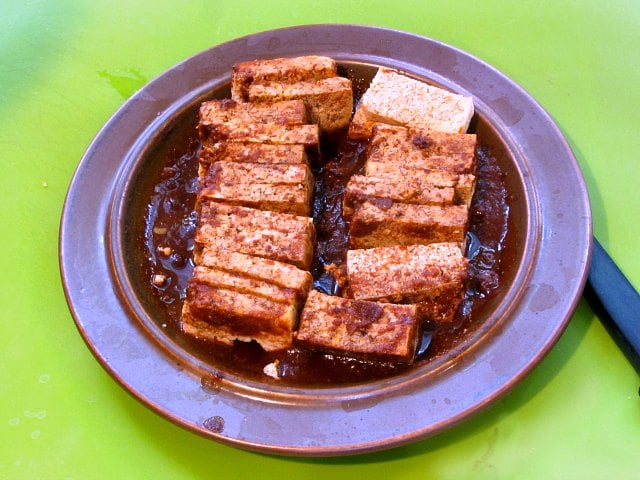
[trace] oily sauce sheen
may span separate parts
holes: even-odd
[[[470,336],[478,326],[473,316],[495,293],[501,281],[501,259],[507,231],[509,210],[507,190],[504,175],[496,159],[480,139],[477,154],[477,185],[470,211],[470,224],[466,253],[469,260],[469,278],[467,292],[454,322],[446,327],[424,326],[431,339],[425,351],[421,351],[413,366],[367,361],[293,348],[283,352],[265,352],[254,342],[249,343],[237,342],[232,347],[195,339],[183,334],[180,329],[180,313],[193,267],[192,255],[196,222],[194,207],[196,196],[199,143],[193,126],[193,138],[171,151],[165,158],[157,159],[161,166],[155,186],[146,206],[143,241],[140,247],[146,260],[141,265],[141,274],[146,278],[151,300],[165,315],[156,321],[176,343],[220,371],[249,379],[301,387],[332,386],[359,383],[387,377],[424,364],[443,355]],[[340,288],[332,275],[325,272],[324,265],[344,265],[348,244],[348,225],[341,213],[342,196],[349,178],[361,169],[365,160],[365,143],[347,138],[345,131],[322,139],[321,157],[313,159],[312,168],[315,178],[313,214],[317,237],[312,273],[315,288],[329,294],[341,294]],[[279,379],[272,379],[263,373],[264,366],[276,360]]]

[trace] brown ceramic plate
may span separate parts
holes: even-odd
[[[436,433],[457,423],[499,398],[536,366],[557,340],[570,318],[585,284],[591,247],[591,217],[586,189],[576,159],[556,126],[540,106],[517,85],[485,63],[453,47],[416,35],[373,27],[341,25],[313,25],[254,34],[209,49],[168,70],[134,95],[105,125],[82,158],[69,189],[62,218],[60,236],[60,263],[67,300],[80,332],[99,361],[120,384],[144,404],[175,423],[210,438],[244,448],[280,454],[309,455],[333,455],[364,452],[395,446]],[[378,65],[393,67],[456,92],[473,96],[476,108],[476,131],[498,154],[512,198],[510,230],[512,260],[503,275],[503,286],[481,319],[482,326],[444,357],[386,379],[357,385],[310,389],[279,386],[225,374],[170,339],[153,316],[157,314],[147,300],[131,252],[135,215],[141,215],[138,191],[154,168],[154,153],[192,122],[199,102],[228,90],[232,64],[242,60],[307,54],[329,55],[347,68],[368,72]]]

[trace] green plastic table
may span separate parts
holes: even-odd
[[[637,1],[438,1],[326,0],[322,2],[260,0],[242,1],[63,1],[3,2],[0,7],[0,167],[0,245],[2,250],[0,364],[0,479],[200,478],[386,478],[640,479],[640,404],[638,375],[585,300],[581,300],[564,334],[542,363],[509,393],[481,413],[436,436],[388,451],[338,458],[292,458],[253,453],[205,439],[172,424],[133,399],[99,366],[77,331],[64,299],[57,258],[59,220],[65,193],[80,157],[102,125],[133,92],[174,64],[209,47],[243,35],[279,27],[316,23],[350,23],[384,26],[430,37],[464,50],[488,62],[520,84],[550,113],[568,140],[584,172],[592,203],[594,232],[636,288],[640,287],[640,204],[638,200],[640,148],[637,130],[640,120],[640,6]]]

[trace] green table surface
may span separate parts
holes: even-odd
[[[242,35],[280,27],[316,23],[353,23],[383,26],[427,36],[465,50],[496,67],[526,89],[554,118],[574,151],[585,176],[591,197],[595,234],[636,287],[640,287],[639,223],[640,101],[640,5],[637,1],[553,0],[521,1],[292,1],[70,1],[0,2],[0,185],[1,309],[0,360],[0,479],[199,478],[443,478],[640,479],[640,404],[638,375],[587,303],[581,300],[564,335],[538,367],[505,396],[484,411],[437,436],[391,450],[343,458],[287,458],[249,452],[207,440],[170,423],[133,399],[98,364],[80,337],[65,302],[58,266],[58,228],[65,194],[80,157],[104,123],[132,93],[171,66],[207,48]]]

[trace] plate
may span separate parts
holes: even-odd
[[[491,66],[458,49],[421,36],[375,27],[348,25],[309,25],[258,33],[218,45],[169,69],[130,98],[102,128],[80,161],[69,188],[61,221],[59,255],[65,294],[76,325],[94,355],[111,376],[140,401],[169,420],[206,437],[243,448],[276,454],[318,456],[353,454],[396,446],[438,433],[486,407],[508,391],[540,362],[565,329],[585,285],[591,249],[591,217],[585,184],[573,153],[553,121],[525,91]],[[500,152],[511,197],[511,265],[503,275],[506,284],[482,320],[482,327],[441,359],[392,377],[358,385],[308,389],[265,384],[220,372],[167,336],[144,297],[132,265],[131,242],[136,233],[136,221],[127,213],[139,211],[137,190],[154,166],[154,152],[172,139],[203,100],[228,89],[232,65],[240,61],[307,54],[327,55],[336,59],[345,68],[391,67],[475,99],[477,133]]]

